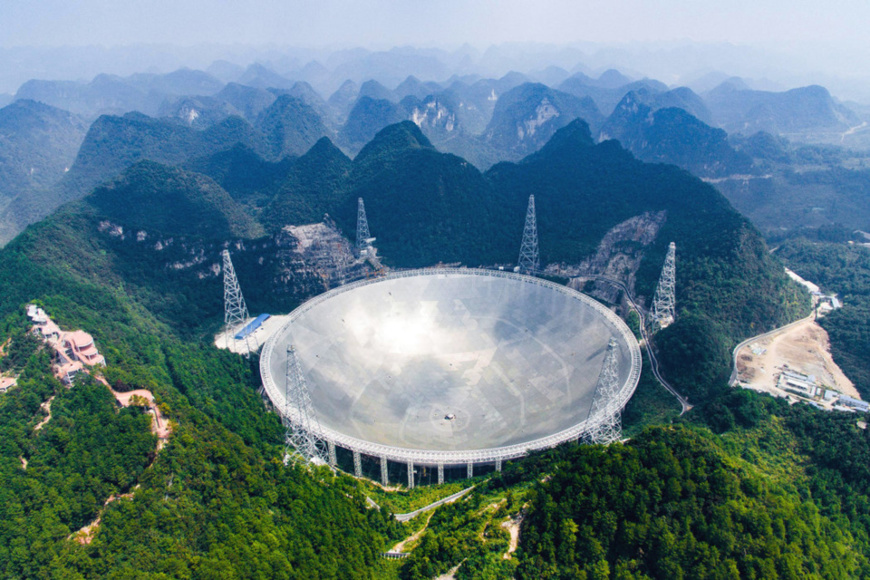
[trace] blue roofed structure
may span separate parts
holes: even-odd
[[[237,340],[241,340],[245,338],[260,328],[264,321],[265,321],[272,316],[264,313],[260,315],[248,324],[240,331],[233,337]]]

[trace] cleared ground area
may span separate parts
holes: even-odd
[[[219,333],[215,337],[215,345],[217,348],[226,349],[238,354],[247,354],[249,350],[255,351],[286,323],[288,319],[288,315],[272,315],[255,331],[252,333],[248,339],[236,340],[234,337],[239,331],[255,319],[250,317],[237,327],[230,330],[225,330]]]
[[[342,445],[367,453],[383,452],[370,445],[410,450],[476,450],[530,443],[577,426],[586,420],[609,339],[616,338],[619,348],[620,399],[624,405],[635,389],[640,365],[639,347],[627,327],[610,311],[588,297],[561,286],[510,274],[461,269],[416,271],[336,289],[301,306],[266,345],[260,364],[266,390],[278,409],[283,409],[287,346],[293,344],[307,381],[312,401],[324,433]]]
[[[737,361],[738,381],[746,387],[783,396],[784,392],[776,386],[779,373],[786,367],[804,374],[814,376],[820,384],[857,399],[861,397],[852,383],[833,360],[830,351],[830,344],[827,332],[815,320],[806,320],[765,339],[750,343],[736,353]]]

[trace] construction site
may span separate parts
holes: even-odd
[[[786,271],[790,277],[808,289],[813,297],[814,307],[813,315],[772,332],[766,333],[745,342],[735,349],[735,374],[732,384],[787,399],[792,402],[803,402],[825,410],[854,411],[868,411],[868,406],[861,398],[853,383],[845,375],[832,358],[828,334],[818,322],[819,317],[841,305],[837,296],[823,294],[817,285],[805,280],[793,272]]]

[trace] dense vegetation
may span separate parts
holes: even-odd
[[[727,141],[728,135],[722,130],[709,126],[682,108],[668,107],[654,110],[645,102],[647,95],[633,92],[626,95],[602,128],[600,136],[618,140],[627,149],[646,162],[670,163],[683,168],[700,177],[717,177],[750,173],[753,160],[745,153],[735,151]]]
[[[3,332],[15,337],[0,365],[22,370],[21,385],[0,398],[0,412],[11,413],[0,475],[10,505],[30,514],[29,493],[43,484],[45,526],[5,528],[7,544],[16,550],[8,575],[129,576],[216,578],[243,576],[317,578],[374,577],[393,572],[377,558],[390,542],[409,534],[380,510],[366,508],[362,487],[347,477],[283,467],[280,423],[262,407],[255,367],[211,346],[208,333],[220,323],[220,281],[213,269],[222,248],[232,247],[246,296],[254,307],[289,309],[309,292],[303,281],[282,279],[280,225],[333,215],[348,233],[353,231],[357,195],[366,198],[372,232],[389,262],[400,267],[442,262],[513,263],[528,193],[536,193],[543,255],[547,262],[576,262],[589,254],[609,228],[644,211],[667,211],[667,220],[638,273],[638,291],[651,295],[668,240],[678,240],[679,322],[659,336],[668,372],[692,397],[718,397],[730,347],[737,338],[787,320],[803,307],[754,230],[713,190],[677,168],[641,164],[613,142],[595,145],[585,124],[577,121],[556,134],[547,147],[520,164],[501,164],[484,175],[458,157],[437,152],[413,123],[384,129],[352,162],[325,139],[301,158],[251,164],[250,149],[197,158],[184,170],[142,161],[113,183],[30,228],[0,252],[0,314],[9,317]],[[537,569],[536,554],[548,554],[564,537],[546,531],[547,493],[556,505],[575,497],[573,474],[595,464],[600,469],[587,485],[610,472],[624,481],[624,497],[671,469],[668,452],[689,464],[674,476],[684,491],[732,464],[706,432],[660,430],[643,434],[629,447],[561,449],[516,463],[461,502],[437,511],[400,573],[407,578],[427,577],[459,565],[459,578],[507,577]],[[861,557],[828,564],[823,549],[793,555],[792,539],[772,523],[787,520],[832,550],[851,545],[861,530],[840,533],[812,514],[790,490],[756,491],[757,475],[741,463],[741,471],[693,506],[687,496],[639,499],[650,513],[670,513],[674,519],[660,521],[678,540],[700,545],[689,561],[649,561],[647,574],[681,565],[690,576],[700,562],[766,570],[769,565],[821,573],[857,570]],[[146,417],[134,409],[118,411],[106,387],[90,382],[66,391],[49,375],[46,355],[24,336],[23,304],[37,299],[62,326],[89,330],[107,359],[106,379],[119,389],[149,388],[175,427],[168,445],[157,454]],[[690,518],[711,518],[709,510],[734,521],[758,508],[770,509],[772,532],[732,529],[732,546],[747,538],[772,546],[746,555],[702,549],[728,539],[677,526]],[[626,417],[635,424],[675,420],[675,410],[651,392],[658,388],[647,373],[641,391],[654,410],[630,408]],[[595,561],[573,560],[573,565],[630,570],[628,554],[590,551],[591,541],[577,548]],[[530,540],[505,560],[511,538],[504,524],[528,504],[523,531]],[[751,427],[752,409],[720,401],[733,420],[716,423],[716,431]],[[99,515],[101,519],[91,544],[83,545],[65,539]],[[57,415],[37,433],[39,405],[56,393]],[[50,431],[65,449],[101,450],[69,458],[46,447]],[[108,425],[99,445],[93,444],[94,425]],[[6,481],[52,476],[19,488]],[[609,547],[613,539],[596,530],[596,541]],[[575,525],[587,535],[586,523],[578,512]],[[564,488],[538,483],[545,474]],[[110,494],[134,494],[104,505]],[[260,223],[276,234],[258,238]],[[100,228],[107,218],[124,230]],[[553,557],[548,563],[557,569],[567,563]],[[20,457],[32,461],[23,471]]]
[[[142,305],[156,301],[146,294],[137,299],[117,288],[118,274],[111,267],[118,258],[74,238],[81,229],[67,213],[22,235],[0,253],[1,311],[11,317],[4,328],[15,337],[3,366],[23,368],[18,387],[0,397],[4,433],[0,464],[3,499],[4,574],[16,577],[41,577],[50,569],[59,577],[175,577],[220,578],[246,576],[311,578],[374,577],[379,566],[378,553],[396,530],[381,511],[367,509],[357,482],[325,472],[312,475],[280,464],[282,431],[276,416],[266,413],[258,393],[256,372],[233,355],[216,350],[208,344],[179,338],[186,320],[176,321],[174,328],[156,320]],[[168,445],[156,454],[149,418],[133,408],[119,412],[108,389],[99,383],[82,382],[67,391],[48,372],[48,355],[21,336],[24,328],[23,303],[37,298],[63,327],[82,327],[93,333],[108,362],[106,378],[119,388],[150,388],[175,428]],[[98,516],[102,517],[91,544],[83,545],[65,539]],[[33,427],[43,416],[38,407],[52,395],[52,419],[38,432]],[[45,247],[42,236],[76,243]],[[132,493],[132,499],[120,499],[102,507],[111,494]],[[23,470],[21,457],[30,462]]]
[[[517,578],[675,578],[694,577],[703,578],[844,577],[856,573],[858,562],[867,560],[849,552],[853,539],[828,519],[819,516],[815,506],[766,483],[762,475],[744,469],[714,443],[691,431],[654,429],[645,432],[626,446],[615,445],[605,449],[584,446],[568,456],[550,479],[536,488],[523,528],[523,559],[517,571]]]
[[[146,228],[168,235],[179,235],[186,234],[200,237],[223,238],[239,237],[244,238],[254,238],[263,235],[263,230],[227,192],[207,177],[189,173],[152,162],[142,161],[132,167],[111,183],[97,188],[85,203],[94,208],[98,216],[115,222],[119,221],[129,228],[139,227]]]
[[[768,236],[775,239],[787,232],[804,228],[816,228],[839,224],[847,226],[850,231],[856,229],[870,229],[870,214],[868,202],[870,198],[870,172],[865,168],[848,169],[840,166],[845,160],[822,158],[817,161],[799,162],[790,162],[785,166],[778,164],[768,170],[767,176],[753,179],[734,179],[721,182],[717,186],[730,201]],[[812,148],[802,148],[806,152]]]
[[[733,392],[673,427],[650,427],[626,443],[603,447],[567,445],[511,464],[479,486],[466,499],[436,511],[399,572],[402,579],[430,578],[458,566],[456,578],[829,578],[864,577],[870,570],[868,459],[870,440],[866,431],[856,427],[854,415],[821,412],[803,405],[793,406],[752,392]],[[513,555],[507,529],[519,521],[521,543]],[[703,423],[710,418],[725,432],[714,436]],[[718,421],[723,412],[739,419],[726,426]]]

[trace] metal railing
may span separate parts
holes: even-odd
[[[394,279],[424,276],[485,276],[516,280],[554,290],[579,301],[602,316],[623,339],[629,350],[631,369],[617,396],[607,404],[603,412],[569,428],[547,436],[519,444],[476,450],[423,450],[384,445],[353,437],[321,425],[319,436],[349,450],[376,457],[382,457],[395,462],[429,465],[456,465],[472,463],[487,463],[515,459],[533,451],[551,448],[568,441],[580,439],[611,415],[620,411],[632,396],[638,384],[642,363],[640,348],[631,330],[615,313],[597,301],[577,291],[562,285],[535,277],[510,272],[472,268],[425,268],[392,272],[384,277],[357,281],[331,290],[309,300],[290,313],[288,320],[265,344],[260,359],[261,377],[267,394],[277,410],[285,409],[283,389],[278,387],[273,380],[271,368],[272,352],[287,333],[295,320],[315,307],[344,292]],[[290,409],[290,422],[299,420]]]

